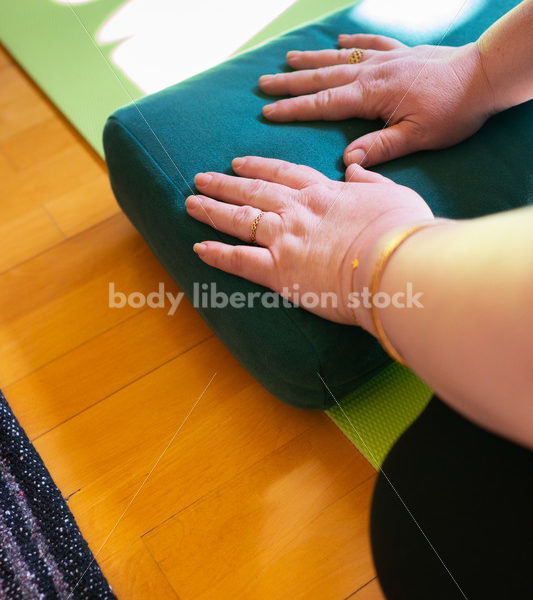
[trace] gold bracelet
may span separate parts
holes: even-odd
[[[374,268],[371,284],[371,315],[377,333],[378,339],[386,352],[396,361],[403,366],[407,366],[404,360],[394,347],[388,338],[380,319],[377,307],[374,302],[374,296],[379,292],[379,288],[384,270],[393,254],[400,246],[407,239],[416,232],[433,224],[433,222],[414,226],[399,234],[386,244],[379,257]]]
[[[354,273],[355,269],[359,266],[359,261],[357,258],[352,261],[351,285],[351,289],[353,293],[353,281]],[[361,328],[361,324],[355,313],[355,307],[351,306],[352,317],[355,325]]]

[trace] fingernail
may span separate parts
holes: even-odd
[[[287,60],[289,60],[297,57],[301,54],[300,53],[299,51],[289,51],[286,56]]]
[[[196,185],[201,185],[205,186],[205,185],[209,184],[212,178],[212,175],[205,173],[200,173],[195,176],[194,181]]]
[[[274,104],[268,104],[270,105],[265,105],[263,108],[263,115],[268,117],[270,115],[274,112],[275,109]]]
[[[199,200],[197,196],[191,195],[186,198],[186,203],[185,201],[186,208],[191,209],[193,209],[199,206]]]
[[[348,153],[349,162],[352,163],[356,163],[360,165],[361,165],[366,155],[365,151],[361,149],[354,149]]]
[[[262,75],[259,79],[259,83],[262,84],[267,84],[273,80],[274,78],[274,76],[270,74],[265,74],[267,75]]]
[[[340,34],[338,37],[339,41],[341,39],[346,39],[350,36],[346,34]]]
[[[237,169],[243,166],[247,159],[240,157],[233,159],[232,165],[234,169]]]
[[[193,248],[194,252],[198,254],[199,256],[203,256],[206,252],[207,248],[206,244],[202,243],[194,243]]]

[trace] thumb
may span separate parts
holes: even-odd
[[[367,168],[417,151],[423,148],[418,126],[410,121],[402,121],[396,125],[370,133],[359,138],[350,144],[344,152],[344,162],[347,167],[353,163],[357,163]]]

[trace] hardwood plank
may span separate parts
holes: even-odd
[[[2,253],[0,253],[0,273],[34,256],[63,241],[65,237],[47,213],[41,208],[36,208],[7,223],[0,223],[0,239],[2,239]]]
[[[112,192],[106,172],[103,169],[100,175],[94,177],[86,183],[81,185],[74,190],[53,199],[46,203],[45,206],[63,232],[69,237],[87,229],[120,212],[120,208],[117,203]]]
[[[269,394],[240,366],[216,338],[210,339],[145,376],[37,439],[34,443],[64,495],[80,490],[70,499],[70,506],[80,523],[96,545],[104,540],[214,374],[214,380],[146,483],[114,534],[122,545],[157,525],[309,428],[323,422],[341,441],[348,455],[355,454],[350,443],[322,412],[299,410],[284,404]]]
[[[15,172],[14,168],[8,160],[0,150],[0,181],[5,181],[11,179]],[[0,207],[1,205],[1,199],[0,201]]]
[[[118,264],[122,268],[125,263],[136,262],[139,256],[149,252],[142,239],[124,215],[118,215],[96,227],[64,242],[61,246],[48,251],[22,265],[1,274],[2,293],[0,297],[0,324],[5,324],[24,316],[47,303],[55,297],[63,295],[85,284],[90,278],[111,272]]]
[[[353,594],[349,596],[346,600],[386,600],[381,589],[379,584],[377,578],[373,579],[373,580]]]
[[[7,138],[53,116],[54,112],[48,102],[41,96],[35,94],[35,87],[26,77],[22,76],[19,67],[14,64],[6,64],[0,70],[0,141]]]
[[[150,551],[182,600],[230,598],[234,599],[275,600],[313,598],[344,599],[349,591],[372,578],[374,574],[370,559],[366,531],[370,501],[375,477],[371,468],[360,469],[361,456],[352,451],[353,460],[346,463],[345,448],[340,444],[335,448],[326,429],[315,428],[309,431],[266,458],[258,465],[232,480],[222,489],[217,489],[143,537]]]
[[[140,310],[127,305],[122,308],[109,308],[109,287],[112,282],[117,290],[129,293],[137,291],[146,295],[158,289],[159,282],[163,283],[166,290],[177,293],[177,288],[164,271],[139,235],[123,215],[119,214],[97,226],[0,275],[0,286],[3,292],[0,296],[0,385],[6,387],[83,343],[123,321]]]
[[[15,172],[13,176],[5,180],[0,180],[0,222],[5,222],[16,218],[35,207],[40,206],[59,196],[69,193],[101,176],[104,170],[102,161],[78,144],[74,144],[68,148],[49,157],[44,157],[38,162],[25,169]]]
[[[103,560],[99,554],[99,564],[104,574],[112,586],[117,597],[132,600],[180,600],[141,540],[139,539]],[[95,553],[99,548],[92,548]]]
[[[69,127],[57,116],[53,115],[52,117],[36,124],[0,141],[0,149],[11,162],[17,170],[25,169],[41,161],[43,157],[50,157],[57,153],[70,147],[75,143],[76,139]]]
[[[213,334],[185,298],[180,305],[178,315],[169,316],[164,309],[146,309],[44,366],[40,369],[4,390],[12,408],[31,440],[35,438],[185,351]]]

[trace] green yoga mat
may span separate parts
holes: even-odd
[[[100,155],[103,156],[102,131],[106,119],[114,110],[156,90],[157,81],[167,81],[167,85],[180,81],[180,72],[154,80],[149,73],[155,62],[169,53],[162,45],[159,55],[152,50],[145,52],[147,63],[141,79],[146,85],[144,89],[117,65],[115,59],[135,38],[139,63],[143,60],[143,44],[157,44],[157,28],[172,39],[193,31],[185,56],[182,52],[165,64],[167,71],[192,63],[193,70],[185,73],[190,76],[212,66],[234,54],[262,42],[304,22],[353,3],[349,0],[271,0],[265,3],[257,0],[228,0],[219,4],[224,8],[210,17],[210,11],[217,7],[216,3],[199,0],[178,2],[170,0],[0,0],[0,40],[34,80]],[[234,21],[239,27],[227,33],[232,39],[220,49],[220,38],[210,38],[208,34],[215,25],[220,36],[224,36],[224,28]],[[194,70],[195,53],[199,52],[197,47],[207,48],[212,59],[198,63],[198,69]],[[172,22],[166,26],[164,16],[173,14]],[[170,47],[179,51],[182,47],[178,44]],[[244,11],[246,18],[238,16]]]
[[[101,36],[102,26],[123,6],[149,6],[145,0],[80,0],[69,2],[65,0],[1,0],[0,37],[2,42],[44,91],[94,148],[102,156],[102,131],[106,118],[117,108],[143,96],[145,92],[113,62],[113,54],[132,33],[132,24],[126,20],[123,29]],[[428,403],[431,393],[412,373],[397,365],[392,365],[383,372],[347,398],[339,399],[341,405],[328,410],[328,415],[353,442],[377,469],[394,442]],[[248,40],[217,60],[213,65],[231,54],[247,49],[281,33],[354,2],[343,0],[297,0],[270,23],[265,22],[260,30],[250,31]],[[201,37],[206,18],[204,14],[204,22],[195,24],[202,44],[210,43]],[[152,0],[151,9],[160,1]]]
[[[352,394],[343,399],[336,405],[327,411],[328,415],[339,427],[376,469],[379,469],[391,447],[398,438],[425,408],[431,398],[432,392],[417,376],[407,369],[397,364],[392,364]]]

